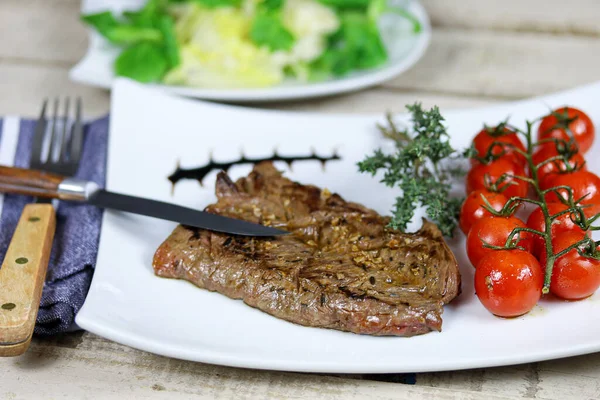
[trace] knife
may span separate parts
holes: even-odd
[[[176,222],[185,225],[218,232],[246,236],[275,236],[288,234],[289,232],[266,226],[180,206],[160,201],[112,192],[100,188],[94,182],[64,177],[59,175],[46,172],[12,167],[0,166],[0,192],[20,194],[64,200],[84,202],[101,208],[117,210]]]

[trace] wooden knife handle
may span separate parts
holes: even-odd
[[[58,198],[58,186],[65,178],[59,175],[41,171],[20,168],[14,167],[0,166],[0,193],[7,193],[27,195],[54,198]]]
[[[16,356],[25,352],[29,346],[39,308],[42,289],[44,284],[56,223],[55,212],[51,204],[28,204],[24,208],[0,269],[0,356]]]

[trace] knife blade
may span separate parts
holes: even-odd
[[[102,208],[111,209],[163,219],[198,228],[224,233],[248,236],[276,236],[288,234],[286,231],[246,221],[210,213],[160,201],[107,191],[98,187],[94,182],[65,177],[47,172],[10,167],[0,166],[0,192],[30,195],[63,200],[84,202]]]
[[[111,192],[99,189],[90,194],[86,202],[100,208],[111,209],[148,216],[160,219],[177,222],[181,224],[223,233],[249,236],[275,236],[290,233],[285,231],[245,221],[180,206],[164,202],[127,195]]]

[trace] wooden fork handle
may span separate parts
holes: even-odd
[[[59,175],[46,172],[20,168],[14,167],[0,166],[0,193],[7,193],[28,195],[41,197],[58,198],[58,185],[66,178]]]
[[[16,356],[25,352],[29,346],[39,308],[42,289],[44,283],[54,235],[56,222],[54,208],[49,204],[28,204],[24,208],[0,269],[0,356]]]

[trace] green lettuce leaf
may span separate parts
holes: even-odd
[[[141,9],[134,11],[124,11],[123,15],[128,21],[132,25],[140,27],[145,27],[158,28],[158,21],[160,17],[166,13],[166,8],[168,4],[168,0],[148,0],[145,5]]]
[[[363,13],[348,11],[340,14],[341,24],[339,30],[330,37],[327,49],[319,59],[312,63],[310,67],[311,71],[310,76],[311,80],[321,80],[331,75],[342,76],[352,71],[380,66],[387,61],[387,53],[384,46],[376,23]]]
[[[254,20],[250,30],[250,38],[257,46],[266,46],[272,51],[282,50],[286,51],[291,49],[295,42],[294,36],[284,26],[278,13],[273,11],[266,11],[258,14]]]
[[[283,4],[283,0],[265,0],[259,5],[265,9],[270,10],[278,10],[282,8]]]
[[[168,16],[162,16],[159,20],[159,27],[163,37],[164,43],[165,53],[169,62],[169,67],[174,68],[180,64],[180,59],[179,48],[175,32],[175,28],[173,19]]]
[[[162,45],[146,42],[140,42],[129,47],[122,52],[116,60],[114,66],[116,75],[127,77],[145,83],[158,81],[163,77],[167,70],[169,65],[168,58]]]
[[[239,7],[241,4],[241,0],[192,0],[208,8],[229,7]]]
[[[125,45],[145,41],[159,42],[162,41],[162,35],[160,30],[155,29],[148,25],[138,24],[140,25],[119,22],[111,12],[108,11],[104,12],[85,15],[81,17],[82,21],[95,28],[97,31],[111,42],[118,45]]]
[[[113,43],[121,45],[132,44],[143,41],[158,42],[156,43],[162,42],[163,38],[160,30],[151,28],[146,28],[129,25],[118,25],[107,30],[105,34],[106,38]]]
[[[81,21],[91,26],[97,30],[101,34],[105,36],[105,33],[119,24],[119,23],[113,14],[109,10],[104,12],[84,15],[81,16]]]

